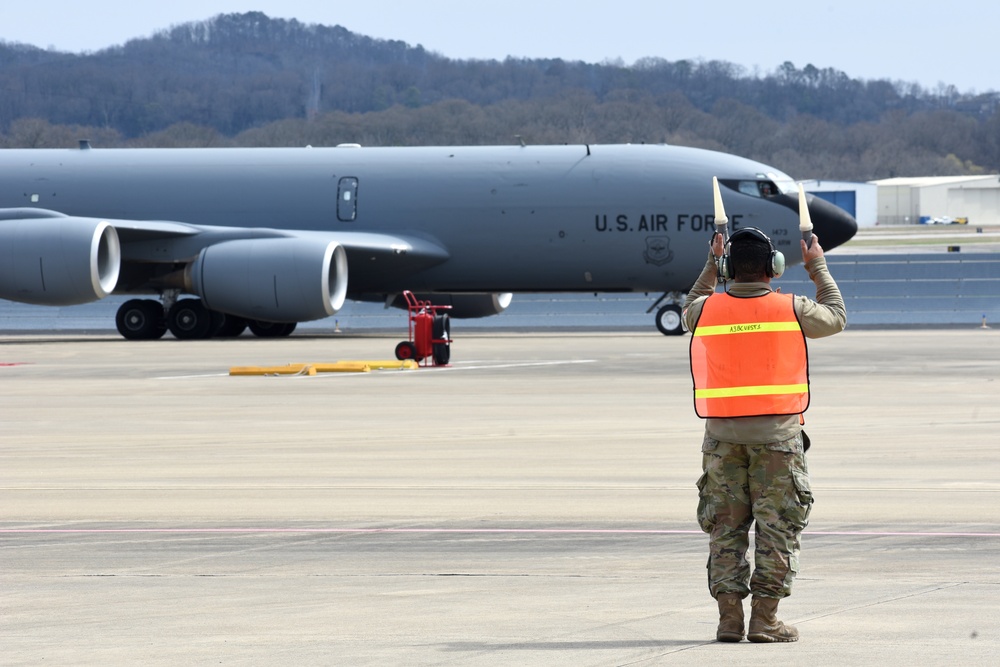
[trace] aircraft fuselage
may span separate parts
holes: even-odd
[[[360,254],[349,251],[349,293],[413,291],[664,291],[688,289],[703,264],[713,221],[711,177],[755,182],[774,170],[762,164],[726,154],[662,145],[580,146],[507,147],[57,150],[12,150],[0,152],[0,208],[39,207],[74,216],[129,220],[172,221],[201,226],[293,230],[326,234],[391,232],[426,239],[443,247],[448,259],[416,273],[369,269]],[[797,258],[797,214],[789,206],[732,191],[725,193],[732,228],[747,225],[761,227],[794,264]],[[202,247],[198,236],[183,243],[171,242],[156,253],[147,245],[123,246],[123,261],[186,261]],[[199,238],[209,244],[215,237],[206,233]]]
[[[481,317],[501,313],[513,292],[662,292],[668,301],[657,313],[657,327],[666,334],[682,333],[676,295],[690,288],[704,265],[714,222],[713,178],[717,178],[732,232],[743,226],[760,227],[791,265],[801,261],[798,204],[792,179],[767,165],[717,152],[661,145],[368,148],[147,149],[93,150],[86,145],[77,150],[0,150],[0,298],[42,305],[75,305],[117,294],[158,295],[161,300],[133,299],[120,306],[115,324],[126,339],[161,337],[167,328],[179,339],[236,334],[247,325],[258,335],[288,335],[297,323],[334,315],[347,297],[401,305],[403,291],[428,295],[457,317]],[[806,204],[825,249],[852,237],[857,223],[843,211],[814,197]]]

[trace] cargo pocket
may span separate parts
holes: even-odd
[[[699,500],[697,510],[697,517],[699,525],[703,531],[710,534],[715,524],[715,505],[714,500],[707,491],[708,481],[708,473],[703,473],[696,484],[699,494]]]
[[[800,531],[807,526],[809,517],[814,500],[809,481],[808,475],[801,471],[793,469],[792,476],[796,494],[797,505],[794,509],[794,523]]]

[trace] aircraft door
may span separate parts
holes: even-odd
[[[355,177],[341,177],[338,186],[337,216],[340,221],[351,222],[355,220],[357,216],[357,199],[359,180]]]

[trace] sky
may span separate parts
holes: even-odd
[[[222,13],[261,11],[269,16],[342,27],[369,37],[398,40],[456,59],[558,58],[596,63],[620,59],[627,65],[645,57],[679,60],[727,61],[742,66],[748,75],[771,73],[784,62],[839,70],[856,79],[884,79],[918,84],[936,93],[940,85],[953,85],[962,93],[1000,91],[1000,68],[994,64],[996,32],[1000,22],[1000,3],[996,0],[854,0],[794,2],[753,2],[746,0],[568,0],[496,0],[487,3],[470,0],[236,0],[3,0],[0,10],[0,40],[77,53],[119,45],[183,23],[205,20]]]

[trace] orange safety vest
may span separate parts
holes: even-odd
[[[690,360],[694,389],[695,411],[700,418],[723,418],[802,414],[809,406],[808,362],[806,342],[793,306],[793,296],[773,292],[759,297],[741,298],[722,293],[707,298],[691,336]]]

